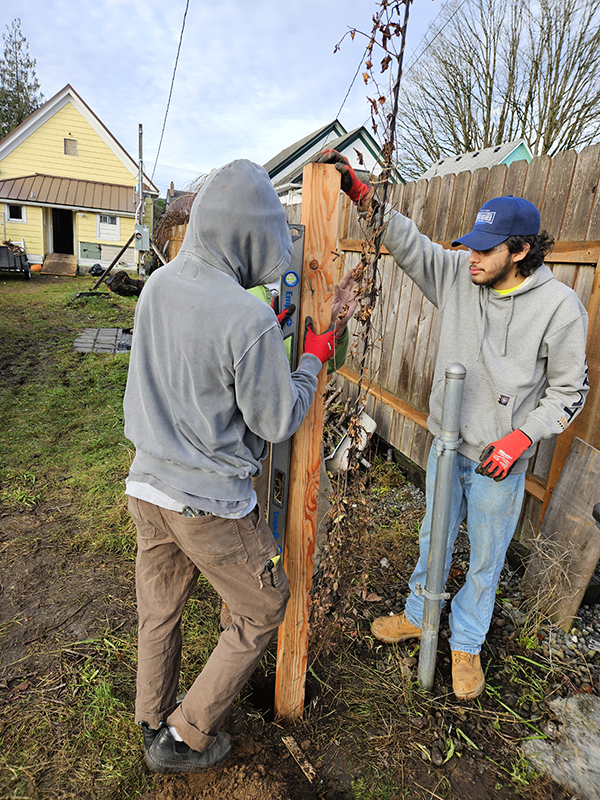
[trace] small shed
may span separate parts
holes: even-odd
[[[472,172],[483,167],[489,169],[496,165],[501,164],[508,166],[515,161],[524,160],[528,163],[532,160],[533,156],[527,144],[524,139],[485,148],[477,151],[449,156],[440,159],[418,178],[427,180],[451,174],[457,174],[466,170]]]

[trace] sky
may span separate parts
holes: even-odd
[[[143,157],[145,171],[163,196],[171,181],[182,190],[195,178],[236,158],[248,158],[262,165],[290,145],[338,117],[348,131],[369,122],[368,89],[359,73],[345,102],[345,98],[363,56],[368,37],[345,35],[352,28],[370,35],[373,15],[379,8],[377,0],[190,0],[163,138],[159,148],[187,0],[19,0],[0,0],[0,26],[3,33],[14,18],[19,17],[45,101],[70,83],[130,155],[138,161],[138,124],[143,124]],[[427,29],[447,0],[413,0],[410,9],[405,66],[420,52]],[[333,50],[343,38],[338,53]]]

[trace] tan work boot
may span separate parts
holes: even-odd
[[[474,699],[482,693],[485,686],[485,678],[481,667],[479,654],[475,655],[469,653],[458,651],[451,651],[452,659],[452,675],[454,692],[457,699],[462,700]]]
[[[421,629],[413,625],[406,617],[404,613],[392,616],[382,616],[375,619],[371,625],[371,630],[374,636],[379,640],[388,643],[397,643],[408,639],[421,637]]]

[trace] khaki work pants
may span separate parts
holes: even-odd
[[[274,632],[283,620],[289,595],[289,584],[280,559],[271,570],[268,563],[279,552],[274,538],[258,506],[244,518],[235,520],[212,516],[191,517],[130,497],[129,509],[137,530],[136,590],[139,616],[137,689],[135,719],[156,729],[162,720],[173,726],[191,748],[202,751],[210,747],[237,694],[250,677],[265,651]],[[232,624],[222,633],[216,646],[180,706],[176,707],[182,643],[180,624],[183,609],[196,584],[200,571],[231,609]]]

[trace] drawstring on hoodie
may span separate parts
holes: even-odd
[[[480,311],[480,338],[478,352],[476,360],[478,362],[481,356],[484,341],[487,335],[488,327],[488,318],[489,296],[490,291],[489,287],[480,287],[479,303]],[[514,295],[510,294],[503,300],[510,303],[510,310],[505,325],[503,338],[500,355],[505,356],[507,353],[507,347],[509,328],[513,318],[514,312]]]
[[[503,344],[503,348],[501,354],[503,356],[505,356],[507,352],[507,346],[509,326],[510,326],[513,317],[514,311],[514,295],[509,295],[508,299],[510,302],[510,313],[507,320],[505,327],[504,339]]]
[[[486,287],[480,287],[479,297],[480,319],[480,338],[478,352],[476,362],[480,360],[484,341],[487,331],[487,307],[489,303],[489,289]]]

